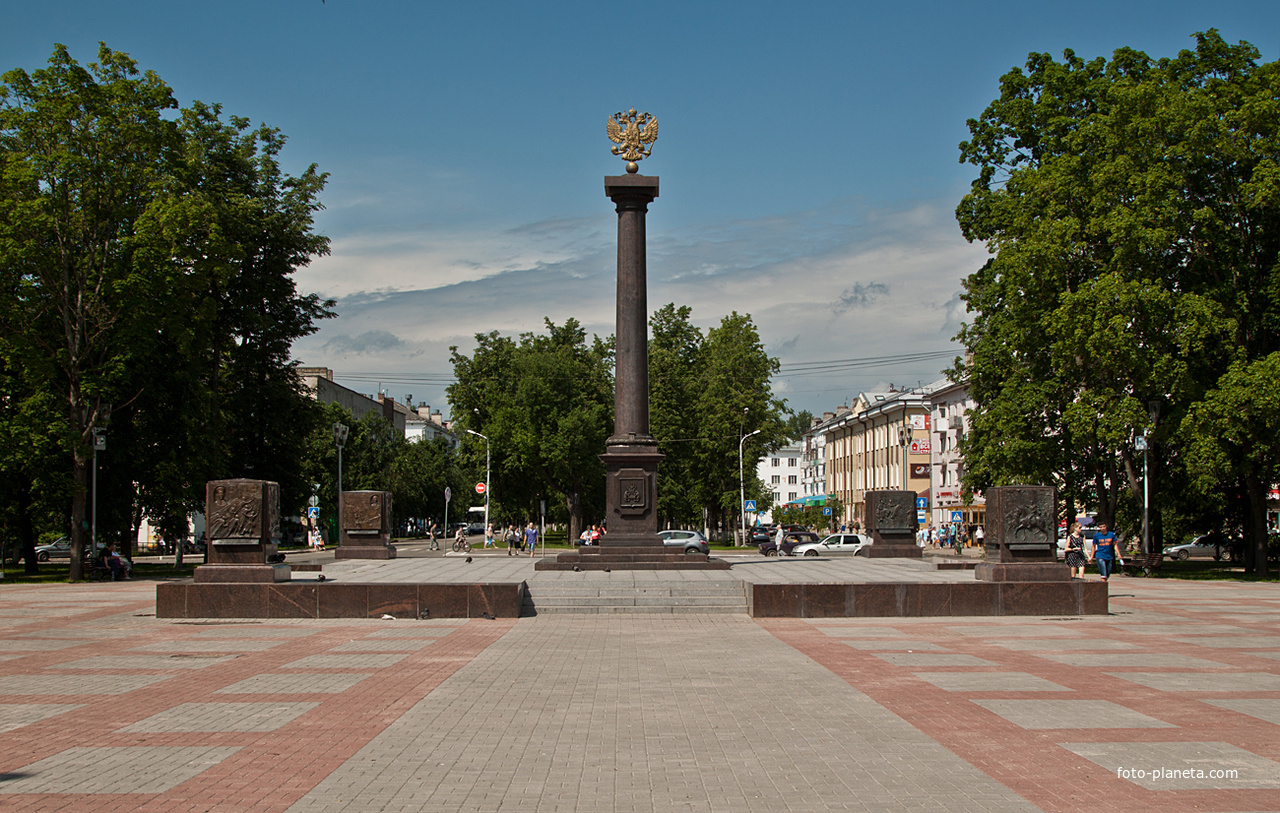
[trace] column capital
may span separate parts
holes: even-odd
[[[606,196],[619,205],[624,201],[636,201],[646,204],[659,196],[659,176],[630,175],[605,176],[604,180]]]

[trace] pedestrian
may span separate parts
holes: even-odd
[[[525,531],[525,544],[529,551],[529,555],[532,557],[536,548],[538,537],[538,530],[531,521]]]
[[[1085,546],[1082,526],[1078,522],[1073,524],[1071,532],[1067,539],[1065,559],[1066,563],[1071,569],[1072,579],[1084,579],[1086,565]]]
[[[509,524],[504,533],[504,540],[506,543],[508,556],[512,556],[517,549],[518,551],[519,536],[513,524]]]
[[[975,543],[978,547],[983,547],[985,543],[985,534],[982,525],[978,525],[974,533]]]
[[[1113,571],[1118,558],[1117,551],[1116,535],[1109,531],[1106,523],[1098,523],[1098,531],[1093,538],[1093,549],[1090,559],[1096,562],[1102,581],[1106,582]]]
[[[439,551],[438,536],[439,525],[433,521],[430,526],[429,531],[430,546],[429,549],[435,551]]]
[[[491,523],[486,526],[485,535],[484,548],[495,547],[494,532],[493,526]]]

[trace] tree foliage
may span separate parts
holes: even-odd
[[[980,169],[956,213],[966,239],[984,241],[993,257],[965,281],[964,297],[973,317],[958,335],[971,354],[953,373],[968,378],[978,408],[963,444],[969,490],[1017,482],[1048,482],[1059,486],[1068,506],[1092,506],[1107,520],[1132,519],[1141,500],[1141,456],[1133,451],[1136,435],[1149,432],[1156,506],[1172,514],[1197,514],[1197,505],[1244,486],[1238,459],[1212,482],[1191,475],[1188,448],[1207,449],[1198,434],[1215,421],[1188,418],[1213,391],[1235,386],[1227,376],[1280,348],[1280,64],[1259,64],[1257,49],[1246,43],[1229,45],[1213,30],[1196,35],[1196,49],[1158,60],[1128,48],[1087,62],[1068,50],[1060,61],[1039,52],[1000,79],[1000,95],[969,127],[972,138],[961,145],[961,160]],[[1195,492],[1176,485],[1196,480]],[[1255,540],[1266,528],[1250,527]]]
[[[546,334],[524,333],[517,340],[497,333],[476,334],[477,347],[470,357],[450,348],[456,382],[446,390],[459,430],[474,430],[487,437],[490,445],[493,501],[509,521],[534,520],[539,514],[539,502],[545,498],[555,514],[568,519],[571,536],[576,537],[587,517],[598,518],[604,515],[604,466],[599,458],[612,425],[613,399],[613,340],[596,337],[589,343],[580,324],[570,317],[562,326],[545,319]],[[484,471],[484,440],[467,444],[470,469]]]
[[[770,503],[769,493],[755,477],[755,462],[767,449],[775,449],[787,442],[786,404],[773,396],[769,379],[778,371],[778,361],[766,353],[751,317],[733,312],[705,334],[691,322],[691,308],[669,304],[655,313],[651,321],[653,336],[650,344],[651,430],[666,457],[659,469],[659,513],[664,519],[680,523],[734,528],[739,512],[739,444],[750,432],[761,431],[743,442],[743,490],[747,498]]]
[[[310,412],[289,358],[289,345],[329,314],[327,302],[297,293],[291,275],[312,257],[327,251],[327,240],[311,231],[325,177],[312,167],[296,178],[282,173],[276,160],[284,137],[269,128],[252,129],[244,118],[223,122],[219,108],[198,103],[179,113],[170,88],[153,72],[141,73],[132,59],[103,45],[96,62],[82,67],[59,45],[43,70],[13,70],[0,77],[0,312],[7,339],[1,349],[7,380],[0,416],[18,447],[37,448],[37,436],[54,439],[57,449],[41,448],[67,476],[48,493],[68,497],[73,546],[72,577],[77,579],[84,542],[92,429],[103,426],[111,403],[111,430],[98,509],[126,545],[144,512],[172,537],[186,534],[186,513],[200,504],[206,478],[250,475],[280,481],[287,510],[300,505],[305,492],[295,464]],[[20,484],[35,481],[29,463],[18,460],[3,473]],[[51,392],[59,394],[57,409],[41,408],[41,421],[30,421],[39,400]],[[31,514],[14,499],[2,511]]]

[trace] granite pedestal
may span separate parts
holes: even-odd
[[[279,488],[276,482],[246,479],[208,481],[206,488],[206,508],[207,562],[195,569],[193,576],[195,583],[215,585],[246,583],[265,583],[288,582],[292,576],[289,566],[270,562],[279,555],[275,540],[279,535]]]
[[[396,548],[390,544],[391,528],[391,492],[366,490],[362,491],[343,491],[340,496],[341,507],[340,514],[342,527],[339,546],[335,551],[335,559],[363,559],[384,560],[396,558]]]
[[[915,538],[917,525],[915,501],[916,492],[883,490],[867,492],[865,496],[867,534],[872,537],[873,543],[859,550],[857,554],[868,558],[899,558],[922,559],[923,553]]]
[[[1070,568],[1064,563],[1058,563],[1056,555],[1056,490],[1046,486],[1008,486],[991,488],[986,492],[987,516],[987,530],[984,542],[987,561],[975,567],[975,578],[981,581],[1004,582],[1063,582],[1071,580]]]

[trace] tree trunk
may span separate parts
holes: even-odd
[[[33,501],[32,492],[33,485],[29,477],[21,474],[23,482],[17,491],[16,499],[17,503],[17,509],[16,516],[19,551],[24,563],[24,574],[31,576],[37,575],[39,571],[35,550],[36,536],[31,516],[31,509]]]
[[[1253,475],[1249,475],[1244,478],[1249,499],[1248,521],[1246,527],[1246,548],[1252,552],[1253,572],[1261,579],[1268,579],[1268,539],[1266,521],[1266,488],[1260,479]]]
[[[583,527],[581,493],[575,490],[566,496],[566,507],[569,515],[568,534],[568,542],[572,546],[582,533]]]
[[[88,535],[85,527],[88,463],[82,445],[78,445],[73,452],[73,474],[74,488],[71,497],[71,551],[69,577],[71,582],[80,581],[83,577],[82,563],[87,549],[86,543]]]

